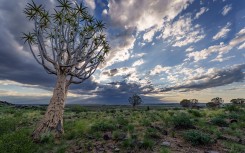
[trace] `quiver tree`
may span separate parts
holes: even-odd
[[[28,3],[24,11],[29,20],[34,22],[34,30],[31,32],[23,34],[23,39],[28,43],[31,52],[38,64],[42,65],[45,70],[49,73],[57,76],[57,81],[54,89],[53,94],[46,112],[43,118],[37,126],[33,133],[34,140],[39,140],[41,134],[50,132],[56,136],[54,137],[59,137],[64,132],[63,125],[63,115],[65,102],[69,85],[73,83],[77,84],[81,83],[90,77],[95,71],[101,62],[103,62],[105,55],[109,50],[109,46],[103,33],[104,28],[104,23],[95,19],[88,13],[86,8],[81,3],[80,5],[75,2],[68,0],[57,0],[58,4],[52,14],[41,5],[38,5],[34,2]]]
[[[130,96],[128,100],[129,102],[133,107],[134,110],[136,106],[141,104],[143,102],[140,96],[136,94],[133,94],[131,98]]]

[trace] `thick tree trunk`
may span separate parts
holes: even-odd
[[[52,98],[51,99],[45,114],[42,120],[38,123],[37,127],[33,132],[32,136],[35,141],[39,141],[42,134],[53,134],[56,138],[61,136],[64,132],[63,125],[63,117],[65,102],[67,95],[68,87],[66,79],[66,75],[62,74],[58,74],[60,75],[57,75],[57,80],[56,85],[54,89]]]

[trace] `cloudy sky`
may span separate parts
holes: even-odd
[[[137,93],[142,96],[144,103],[153,103],[178,102],[184,98],[190,99],[195,98],[202,102],[206,102],[215,97],[221,97],[227,102],[233,98],[245,98],[245,84],[244,80],[245,74],[245,1],[241,0],[83,0],[89,10],[96,18],[101,19],[106,23],[107,29],[106,28],[107,38],[111,47],[111,51],[106,60],[91,78],[82,84],[72,86],[68,95],[67,103],[94,104],[127,104],[128,97],[133,93]],[[23,9],[29,0],[0,0],[0,100],[5,100],[16,103],[48,103],[51,96],[53,87],[55,83],[55,76],[50,75],[45,72],[42,67],[35,62],[28,48],[20,38],[22,32],[27,32],[32,30],[32,24],[28,21],[23,13]],[[51,9],[55,6],[56,0],[36,0],[36,2],[44,4],[47,8]]]

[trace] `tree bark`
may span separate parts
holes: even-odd
[[[61,136],[64,132],[63,125],[63,117],[65,102],[67,96],[68,86],[69,86],[66,80],[66,75],[64,74],[60,74],[58,75],[57,76],[57,80],[56,85],[53,91],[53,95],[51,99],[45,114],[41,121],[38,124],[36,128],[33,132],[32,136],[35,141],[39,141],[42,135],[45,134],[53,134],[54,137],[57,138]]]

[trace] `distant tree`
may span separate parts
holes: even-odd
[[[130,96],[128,100],[129,102],[133,107],[135,109],[136,106],[141,104],[143,102],[140,96],[136,94],[133,94],[131,98]]]
[[[197,107],[198,100],[196,99],[188,99],[190,100],[186,99],[184,99],[180,101],[180,105],[183,107],[193,108]]]
[[[190,99],[191,107],[194,108],[198,107],[197,104],[198,104],[198,100],[196,99]]]
[[[184,99],[180,101],[180,105],[183,107],[191,107],[191,101],[187,99]]]
[[[222,98],[218,97],[211,99],[211,103],[212,102],[220,106],[220,105],[224,103],[224,100]]]
[[[205,105],[208,107],[214,108],[219,107],[224,103],[224,100],[222,98],[218,97],[211,99],[211,102],[209,102]]]
[[[245,103],[245,99],[243,98],[239,98],[235,99],[232,99],[230,102],[234,104],[244,104]]]
[[[40,64],[49,74],[53,74],[57,76],[57,81],[54,89],[53,94],[46,112],[43,118],[38,125],[32,135],[34,140],[39,140],[43,133],[51,133],[55,135],[55,137],[59,137],[64,133],[63,122],[63,116],[65,103],[69,86],[73,83],[78,84],[83,82],[93,74],[101,62],[103,62],[105,56],[109,51],[109,46],[103,31],[105,27],[103,22],[96,19],[88,13],[87,8],[81,4],[77,4],[76,1],[70,0],[57,0],[58,4],[52,14],[41,5],[36,4],[34,1],[28,3],[24,11],[26,15],[34,24],[34,30],[28,33],[24,33],[23,36],[24,41],[28,43],[31,52],[38,64]]]

